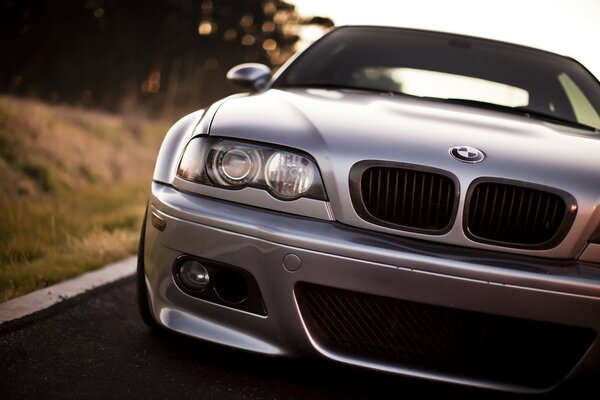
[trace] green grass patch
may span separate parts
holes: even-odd
[[[77,192],[68,191],[59,196],[44,196],[34,199],[0,200],[0,237],[4,238],[0,243],[0,302],[64,280],[135,253],[148,190],[137,183],[125,183],[102,190],[92,187]]]
[[[89,183],[95,183],[99,180],[98,179],[92,170],[86,165],[80,165],[79,168],[79,174]]]
[[[143,120],[137,121],[139,131],[133,132],[125,130],[126,123],[118,116],[62,107],[51,106],[36,102],[0,97],[0,174],[3,178],[0,187],[0,302],[40,289],[136,253],[140,227],[149,193],[154,160],[168,124]]]
[[[50,171],[49,168],[41,164],[28,161],[23,162],[18,164],[18,165],[22,172],[30,178],[37,183],[44,192],[54,192],[57,188],[57,184]]]
[[[14,141],[2,135],[0,130],[0,157],[4,158],[8,162],[14,162],[17,158],[16,147]]]

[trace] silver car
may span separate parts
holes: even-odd
[[[158,156],[139,249],[138,286],[141,314],[150,326],[167,329],[207,341],[268,355],[314,357],[403,375],[516,392],[540,392],[600,368],[600,136],[600,83],[583,67],[572,59],[535,49],[478,38],[418,30],[356,26],[335,29],[283,66],[273,78],[267,66],[246,63],[231,70],[227,76],[253,93],[231,96],[181,119],[167,133]]]

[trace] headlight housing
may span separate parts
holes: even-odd
[[[204,137],[196,137],[189,142],[185,150],[177,171],[177,176],[183,179],[207,185],[234,190],[250,187],[266,190],[273,196],[281,200],[294,200],[301,197],[307,197],[320,200],[327,200],[321,177],[316,164],[309,156],[296,151],[224,139]]]

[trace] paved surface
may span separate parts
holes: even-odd
[[[153,332],[143,324],[137,314],[134,281],[131,277],[86,293],[24,318],[0,325],[0,399],[108,398],[185,399],[394,399],[420,399],[429,397],[467,399],[511,399],[520,397],[396,377],[337,365],[327,362],[311,362],[258,356],[196,341],[178,335]],[[574,393],[571,387],[546,398],[597,398],[597,393]]]
[[[116,281],[122,279],[135,273],[137,260],[136,255],[108,265],[100,269],[83,274],[77,277],[40,290],[36,291],[0,304],[0,324],[12,320],[20,318],[33,313],[47,308],[55,304],[93,289]]]

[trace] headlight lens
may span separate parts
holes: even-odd
[[[270,156],[265,169],[265,175],[266,181],[270,188],[278,194],[285,197],[295,197],[301,193],[305,193],[313,185],[315,174],[315,169],[311,161],[304,157],[291,153],[278,151]]]
[[[224,154],[221,160],[220,166],[221,170],[226,177],[235,182],[240,181],[246,178],[255,166],[249,154],[239,149],[234,149]]]
[[[223,141],[214,145],[208,152],[209,164],[208,169],[209,175],[218,185],[225,186],[241,186],[256,180],[263,165],[260,152],[254,148]]]
[[[309,197],[323,200],[327,200],[319,172],[315,162],[307,156],[294,152],[252,144],[205,137],[198,137],[191,140],[187,146],[179,166],[177,175],[181,178],[204,184],[231,189],[240,189],[244,187],[254,187],[269,191],[273,196],[283,200],[293,200],[300,197]]]

